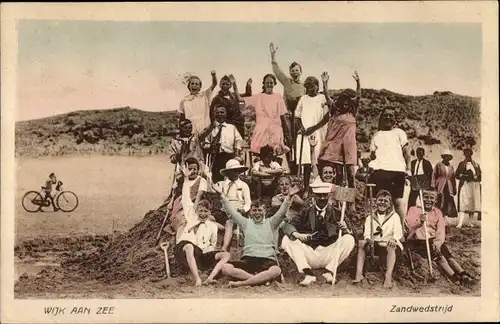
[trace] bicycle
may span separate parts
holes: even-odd
[[[33,213],[38,212],[43,207],[48,207],[51,205],[51,201],[45,195],[45,191],[46,187],[42,186],[40,192],[34,191],[29,191],[23,196],[22,203],[23,208],[28,212]],[[57,193],[53,200],[56,208],[64,212],[71,212],[75,210],[78,206],[79,201],[77,195],[70,191],[64,191],[62,188],[62,183],[60,180],[57,184],[56,189]]]

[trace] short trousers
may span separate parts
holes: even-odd
[[[219,251],[214,251],[205,253],[197,246],[191,242],[187,241],[181,241],[174,247],[174,255],[176,259],[179,263],[185,270],[189,268],[186,255],[182,248],[186,245],[189,244],[193,245],[194,249],[194,257],[196,261],[197,265],[200,270],[206,270],[211,269],[217,264],[218,260],[215,258]]]
[[[241,269],[251,274],[256,274],[266,270],[273,266],[278,266],[277,262],[274,260],[266,258],[244,256],[238,261],[233,261],[227,262],[231,264],[236,268]]]
[[[386,257],[387,255],[387,247],[385,246],[380,245],[378,242],[375,242],[374,245],[374,254],[380,257]],[[401,248],[397,245],[395,251],[396,255],[396,259],[400,259],[399,258],[402,252]]]
[[[374,183],[376,186],[374,194],[375,195],[381,190],[387,190],[391,195],[393,199],[403,198],[406,176],[405,172],[388,171],[384,170],[375,170],[370,178],[370,182]]]
[[[427,258],[427,252],[425,240],[412,240],[408,242],[411,243],[410,247],[416,252],[420,255],[425,258]],[[440,250],[440,254],[446,258],[447,260],[453,257],[446,244],[444,243],[443,243]],[[429,240],[429,245],[431,254],[431,258],[434,260],[438,258],[439,254],[436,253],[433,248],[433,239]]]

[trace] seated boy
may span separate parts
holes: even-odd
[[[239,178],[240,174],[247,170],[247,167],[241,165],[239,161],[235,159],[232,159],[226,162],[226,168],[220,171],[221,175],[225,177],[225,180],[219,181],[216,185],[224,194],[238,212],[243,214],[249,212],[251,202],[249,186]],[[234,224],[230,217],[226,220],[219,220],[219,222],[225,222],[225,232],[222,249],[224,251],[228,251],[232,238]]]
[[[199,269],[203,270],[213,268],[209,276],[204,282],[204,284],[210,284],[216,282],[214,278],[220,271],[225,263],[229,260],[230,256],[229,252],[218,252],[214,250],[217,243],[217,225],[209,219],[211,206],[207,199],[199,202],[196,208],[196,213],[197,217],[196,221],[188,221],[181,236],[179,241],[174,248],[175,258],[184,268],[189,268],[195,280],[195,286],[200,286],[202,283],[198,270]]]
[[[254,163],[253,167],[251,171],[251,175],[254,181],[257,195],[258,198],[267,197],[272,197],[276,190],[278,177],[283,174],[284,170],[278,162],[274,161],[274,150],[270,146],[266,145],[260,149],[260,160]]]
[[[366,218],[364,228],[364,239],[358,242],[358,251],[356,277],[353,283],[360,283],[365,279],[363,275],[363,270],[366,253],[370,253],[370,249],[374,249],[373,253],[386,258],[386,271],[384,284],[384,288],[392,288],[392,275],[395,263],[400,254],[403,249],[403,245],[400,241],[403,236],[403,231],[399,216],[394,211],[392,202],[392,198],[389,192],[385,190],[380,190],[376,196],[375,209],[376,211],[373,216],[369,214]],[[372,226],[374,231],[372,235],[371,230]]]
[[[425,258],[427,258],[425,227],[425,221],[427,217],[427,228],[431,257],[446,273],[452,282],[468,286],[476,283],[475,279],[463,269],[457,262],[449,251],[445,242],[445,229],[446,223],[441,211],[435,205],[437,193],[434,189],[426,189],[422,193],[424,209],[413,205],[408,211],[405,223],[409,231],[408,238],[408,242],[415,251]]]
[[[282,273],[277,261],[277,251],[275,239],[275,232],[280,224],[284,219],[291,202],[291,197],[297,193],[298,189],[290,189],[289,194],[280,208],[271,218],[265,218],[266,209],[264,204],[259,200],[254,202],[250,211],[250,218],[243,217],[233,206],[225,196],[218,188],[214,188],[221,196],[224,208],[230,218],[241,227],[245,236],[243,254],[241,260],[228,263],[224,265],[222,270],[223,274],[241,281],[232,281],[228,284],[232,287],[264,284],[272,280]]]

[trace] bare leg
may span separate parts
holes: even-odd
[[[464,270],[458,263],[454,258],[449,258],[447,261],[449,265],[454,271],[455,273],[459,274],[463,272]]]
[[[448,263],[444,256],[441,256],[437,261],[438,265],[451,277],[455,273]]]
[[[223,251],[227,251],[228,250],[232,239],[233,231],[233,223],[231,220],[227,220],[225,226],[225,232],[224,236],[222,249]]]
[[[188,244],[184,245],[183,250],[185,252],[188,264],[191,272],[195,279],[195,286],[200,286],[202,283],[201,279],[198,272],[198,269],[194,255],[194,248],[192,244]]]
[[[255,275],[250,278],[243,281],[235,282],[230,281],[229,285],[232,287],[247,286],[263,284],[277,277],[281,274],[281,270],[279,266],[272,266],[267,270],[263,271]]]
[[[387,271],[386,269],[385,280],[383,286],[385,288],[392,288],[392,275],[396,259],[396,248],[387,247],[387,259],[386,263]]]
[[[216,254],[215,258],[219,261],[214,268],[207,279],[205,280],[204,284],[209,284],[217,282],[214,279],[221,270],[224,265],[229,261],[230,257],[230,253],[228,252],[221,252]]]
[[[404,227],[405,221],[405,216],[406,210],[405,212],[403,204],[403,200],[402,198],[398,198],[396,199],[395,200],[395,210],[398,215],[399,215],[401,222],[401,223]]]
[[[459,212],[458,214],[458,218],[456,228],[461,228],[463,224],[463,221],[465,217],[465,213],[463,212]]]
[[[358,249],[357,260],[356,273],[354,282],[356,283],[361,281],[363,278],[364,280],[363,271],[365,259],[365,251],[366,241],[361,239],[358,243]]]
[[[236,268],[231,264],[225,263],[222,268],[222,273],[227,276],[241,280],[246,280],[252,277],[253,277],[253,275],[241,269],[237,268]]]

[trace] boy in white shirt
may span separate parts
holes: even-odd
[[[208,278],[202,284],[208,284],[215,283],[215,277],[220,271],[223,265],[229,261],[230,253],[222,251],[221,252],[214,250],[217,243],[217,234],[218,228],[215,222],[209,220],[211,207],[207,199],[199,202],[196,208],[197,219],[194,221],[188,221],[180,238],[180,242],[176,244],[174,251],[176,260],[185,268],[189,268],[195,280],[195,286],[201,286],[202,282],[199,274],[198,269],[208,269],[213,268]]]
[[[384,288],[392,288],[392,274],[396,260],[400,255],[403,249],[403,246],[400,240],[403,238],[403,232],[402,225],[398,216],[394,211],[393,207],[391,194],[385,190],[380,190],[376,197],[376,211],[373,216],[369,214],[366,218],[364,230],[364,239],[358,242],[358,251],[356,277],[353,283],[360,283],[365,279],[363,275],[363,270],[366,253],[370,253],[370,249],[374,249],[374,254],[381,256],[386,257],[386,265],[387,269],[385,275]],[[371,223],[373,220],[373,242],[371,232]]]
[[[225,180],[219,181],[215,186],[220,189],[238,212],[245,215],[250,209],[251,203],[250,190],[248,185],[239,178],[240,174],[247,170],[247,167],[241,165],[239,161],[235,159],[232,159],[226,162],[226,168],[220,171],[221,175],[225,177]],[[223,251],[227,251],[231,242],[234,224],[229,217],[225,224],[225,232],[222,249]]]
[[[258,198],[267,197],[272,197],[276,190],[278,178],[284,173],[284,169],[278,162],[274,161],[274,150],[269,146],[267,145],[260,148],[260,161],[254,163],[251,173],[253,179],[255,184],[256,194]]]

